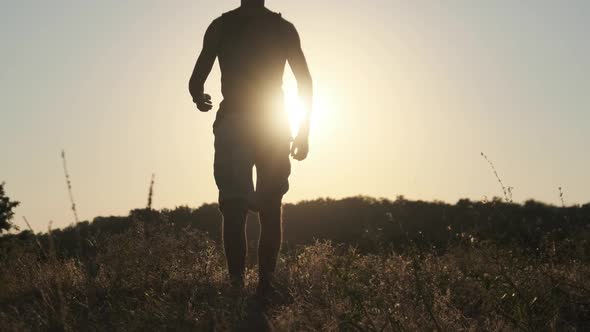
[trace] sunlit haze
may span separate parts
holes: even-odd
[[[590,202],[590,45],[588,38],[590,2],[584,1],[405,1],[267,0],[267,5],[297,26],[314,81],[315,96],[309,160],[293,163],[290,192],[284,197],[287,202],[318,198],[363,195],[395,199],[399,194],[411,199],[454,201],[460,198],[478,199],[502,195],[498,181],[480,152],[486,152],[505,184],[514,188],[514,199],[519,202],[532,198],[561,205],[558,188],[562,186],[566,204]],[[195,207],[218,200],[213,174],[213,121],[216,112],[198,113],[186,88],[207,27],[214,18],[238,6],[240,1],[156,1],[152,0],[50,1],[4,1],[0,8],[0,38],[2,42],[0,84],[0,177],[10,198],[21,201],[14,222],[23,227],[22,216],[27,216],[36,230],[45,230],[50,220],[56,228],[73,222],[60,156],[61,149],[66,150],[73,191],[81,220],[88,220],[101,215],[126,215],[130,209],[146,207],[150,175],[155,172],[154,208],[169,208],[184,205]],[[302,113],[293,76],[287,67],[284,83],[285,101],[294,133]],[[217,106],[221,100],[219,68],[216,64],[205,87]]]

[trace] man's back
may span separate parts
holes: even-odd
[[[240,8],[223,15],[213,24],[218,24],[219,36],[218,56],[222,75],[222,92],[227,105],[231,110],[238,104],[240,109],[252,107],[262,107],[281,100],[282,86],[282,79],[288,53],[290,24],[285,21],[280,15],[265,8],[253,11],[248,11]]]
[[[246,8],[240,7],[221,16],[213,21],[206,33],[204,52],[210,53],[210,58],[218,57],[222,76],[222,92],[224,99],[220,109],[226,112],[253,112],[281,108],[282,102],[282,80],[287,59],[295,72],[298,63],[302,63],[299,76],[305,91],[311,89],[311,81],[305,60],[301,51],[299,37],[295,28],[291,23],[282,18],[280,14],[273,12],[264,7],[256,8]],[[202,95],[203,74],[199,73],[196,69],[200,67],[206,68],[209,66],[196,66],[189,86],[193,97]],[[307,94],[312,95],[310,90]]]

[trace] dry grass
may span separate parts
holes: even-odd
[[[389,252],[362,254],[353,248],[328,242],[318,242],[283,254],[280,264],[279,281],[290,300],[269,308],[264,314],[277,331],[342,331],[486,330],[493,331],[516,330],[583,330],[589,328],[590,300],[590,266],[575,257],[569,259],[557,251],[553,256],[523,254],[516,248],[499,248],[491,244],[467,242],[455,245],[440,256],[417,245],[400,254]],[[118,235],[92,238],[94,252],[86,251],[86,259],[60,257],[58,248],[46,256],[33,243],[15,249],[0,260],[0,325],[4,331],[37,330],[77,331],[82,330],[194,330],[225,331],[250,325],[256,270],[248,270],[246,294],[236,295],[228,291],[223,254],[218,245],[199,232],[187,228],[181,231],[167,224],[137,221],[131,229]]]

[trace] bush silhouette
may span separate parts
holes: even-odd
[[[10,222],[14,214],[13,209],[17,207],[20,203],[16,201],[11,201],[9,197],[6,196],[4,188],[5,183],[1,182],[0,185],[0,233],[10,230],[13,226]]]

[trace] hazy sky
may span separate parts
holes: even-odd
[[[484,152],[492,159],[505,183],[514,188],[514,200],[536,199],[558,203],[558,187],[563,186],[566,204],[590,202],[590,44],[588,40],[590,5],[588,1],[457,1],[333,0],[310,1],[267,0],[267,7],[280,12],[298,28],[315,82],[316,104],[309,160],[293,164],[292,189],[284,199],[291,202],[320,197],[341,197],[360,194],[393,198],[398,194],[414,199],[454,201],[463,197],[478,199],[502,194],[498,184],[480,152]],[[239,1],[162,1],[148,0],[54,1],[0,0],[1,71],[0,76],[0,181],[5,181],[8,195],[22,202],[15,221],[22,226],[21,215],[27,216],[37,230],[45,230],[50,219],[58,228],[72,222],[60,157],[61,148],[66,149],[76,203],[82,220],[101,215],[125,215],[130,209],[146,206],[150,175],[156,173],[154,205],[158,208],[216,202],[217,193],[213,177],[213,112],[202,114],[193,105],[186,87],[207,26],[215,17],[239,5]],[[218,103],[220,99],[217,65],[206,87]],[[287,95],[293,96],[295,86],[289,70],[285,85]]]

